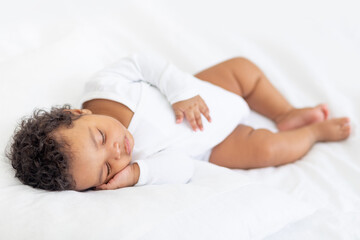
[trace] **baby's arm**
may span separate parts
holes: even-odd
[[[181,123],[184,117],[188,120],[194,131],[198,128],[202,130],[201,113],[210,121],[209,110],[199,94],[198,90],[193,86],[197,86],[194,82],[200,80],[188,73],[182,71],[169,62],[158,56],[146,54],[135,54],[122,59],[96,74],[91,81],[86,84],[87,91],[91,93],[100,91],[107,92],[106,97],[124,104],[134,111],[137,99],[132,99],[140,94],[140,88],[133,85],[140,82],[145,82],[157,88],[166,98],[174,110],[176,117],[177,123]],[[121,89],[121,91],[114,91],[114,89]],[[96,96],[101,99],[101,94]],[[85,102],[88,97],[85,97]]]
[[[106,190],[115,189],[132,186],[137,186],[155,184],[185,183],[186,183],[192,178],[194,167],[193,159],[176,151],[168,150],[164,150],[144,160],[137,160],[133,163],[129,165],[123,170],[117,174],[106,184],[97,187],[98,190]]]
[[[95,75],[93,79],[87,87],[94,88],[93,91],[96,91],[97,88],[102,88],[102,82],[106,81],[108,86],[124,89],[124,91],[130,90],[133,83],[140,82],[146,82],[155,87],[163,94],[166,96],[170,104],[187,99],[191,98],[198,95],[198,91],[194,87],[193,82],[199,80],[190,74],[182,71],[169,62],[158,56],[146,54],[133,54],[129,56],[121,59],[115,63],[99,72]],[[112,89],[106,89],[111,92]]]
[[[143,160],[137,160],[134,162],[139,164],[140,171],[140,175],[138,183],[135,186],[147,185],[152,184],[159,184],[182,183],[186,183],[190,180],[193,175],[194,169],[194,160],[188,156],[178,151],[168,149],[157,153],[147,159]]]
[[[142,75],[144,80],[145,81],[155,86],[166,96],[174,111],[176,116],[176,122],[181,123],[184,117],[188,120],[194,131],[198,129],[203,130],[201,115],[202,113],[210,123],[211,122],[208,107],[195,88],[193,82],[198,80],[194,76],[180,70],[172,64],[157,56],[151,55],[133,55],[132,58],[139,71]]]

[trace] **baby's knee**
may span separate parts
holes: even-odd
[[[244,57],[238,56],[236,57],[230,58],[229,61],[230,62],[237,64],[240,64],[252,62],[248,59]]]
[[[253,63],[248,59],[244,57],[242,57],[238,56],[240,57],[235,57],[228,60],[225,62],[230,66],[235,67],[239,67],[239,65],[243,66],[244,65],[248,65]]]
[[[257,166],[260,167],[264,167],[273,166],[276,159],[276,150],[273,143],[272,138],[273,133],[271,131],[264,129],[259,129],[253,131],[252,135],[253,138],[251,142],[253,146],[253,159]]]

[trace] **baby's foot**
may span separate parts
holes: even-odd
[[[293,109],[277,118],[276,121],[277,128],[281,131],[289,130],[298,128],[307,125],[318,122],[321,122],[327,119],[329,113],[328,108],[326,104],[321,104],[317,106],[310,108]]]
[[[346,139],[350,134],[350,119],[346,117],[342,118],[340,118],[332,119],[321,122],[319,122],[310,126],[309,127],[313,128],[316,138],[317,141],[338,141]]]

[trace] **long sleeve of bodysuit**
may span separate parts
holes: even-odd
[[[155,184],[180,183],[186,183],[190,180],[193,175],[194,171],[194,160],[188,156],[176,151],[170,150],[164,150],[148,158],[141,160],[137,160],[133,162],[138,164],[140,169],[140,176],[136,186]]]

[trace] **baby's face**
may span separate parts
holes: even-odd
[[[70,150],[73,155],[73,159],[70,163],[70,171],[76,183],[75,189],[80,191],[106,183],[117,173],[126,167],[130,163],[132,155],[132,150],[134,146],[134,140],[131,134],[117,119],[107,116],[88,113],[83,115],[82,117],[74,121],[73,127],[68,129],[64,127],[56,131],[55,137],[63,137],[66,142],[70,145]],[[127,138],[131,149],[130,155],[126,151],[125,142]]]

